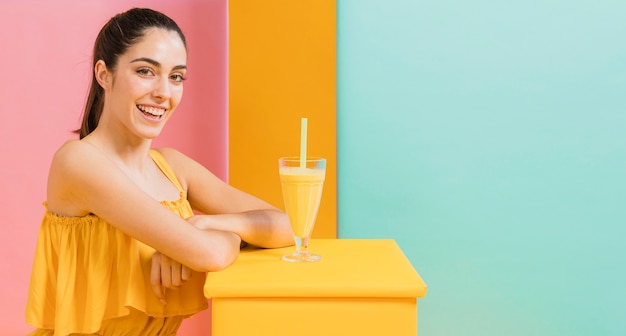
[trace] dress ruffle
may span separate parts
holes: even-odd
[[[64,335],[72,333],[96,333],[104,320],[128,315],[133,308],[153,317],[189,316],[207,308],[207,302],[202,291],[206,274],[194,272],[190,280],[176,290],[167,290],[166,295],[167,305],[161,304],[152,291],[150,280],[151,259],[154,249],[127,235],[95,215],[76,217],[58,216],[46,210],[41,224],[32,271],[26,313],[26,322],[38,328],[55,329],[55,335]],[[173,202],[160,202],[184,219],[193,215],[190,205],[181,192],[181,199]]]

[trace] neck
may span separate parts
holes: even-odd
[[[146,139],[129,138],[128,136],[114,136],[103,134],[97,129],[83,139],[97,148],[105,155],[118,164],[123,170],[132,171],[140,173],[145,171],[146,167],[152,162],[148,155],[152,144],[152,140]]]

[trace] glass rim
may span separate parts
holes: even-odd
[[[300,162],[300,157],[298,156],[288,156],[284,157],[281,157],[280,156],[279,161],[291,162]],[[306,162],[325,161],[326,161],[326,158],[314,156],[307,156],[306,158]]]

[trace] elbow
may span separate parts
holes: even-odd
[[[268,244],[267,248],[279,248],[291,246],[295,245],[293,231],[288,221],[287,223],[279,227],[273,234],[269,244]]]
[[[220,244],[205,244],[201,252],[196,259],[194,265],[190,266],[193,269],[199,272],[213,272],[223,270],[232,264],[237,258],[239,251],[239,241],[235,241],[236,239],[228,239]],[[240,238],[237,235],[237,240]]]
[[[219,253],[215,253],[215,250],[214,252],[203,257],[192,265],[190,267],[196,271],[201,272],[212,272],[219,271],[224,269],[230,265],[236,260],[236,256],[232,256]]]
[[[272,225],[268,225],[265,236],[257,241],[251,242],[254,245],[264,248],[279,248],[286,247],[294,245],[294,238],[292,229],[290,223],[286,214],[282,213],[281,216],[276,219]]]
[[[205,272],[213,272],[220,271],[226,268],[232,264],[237,258],[237,254],[233,253],[213,253],[212,256],[211,261],[202,266]]]

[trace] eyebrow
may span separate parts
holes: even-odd
[[[142,62],[146,62],[151,64],[156,67],[161,67],[161,64],[157,61],[150,58],[142,57],[133,60],[129,63]],[[173,67],[174,70],[185,69],[187,69],[187,66],[185,65],[178,65]]]

